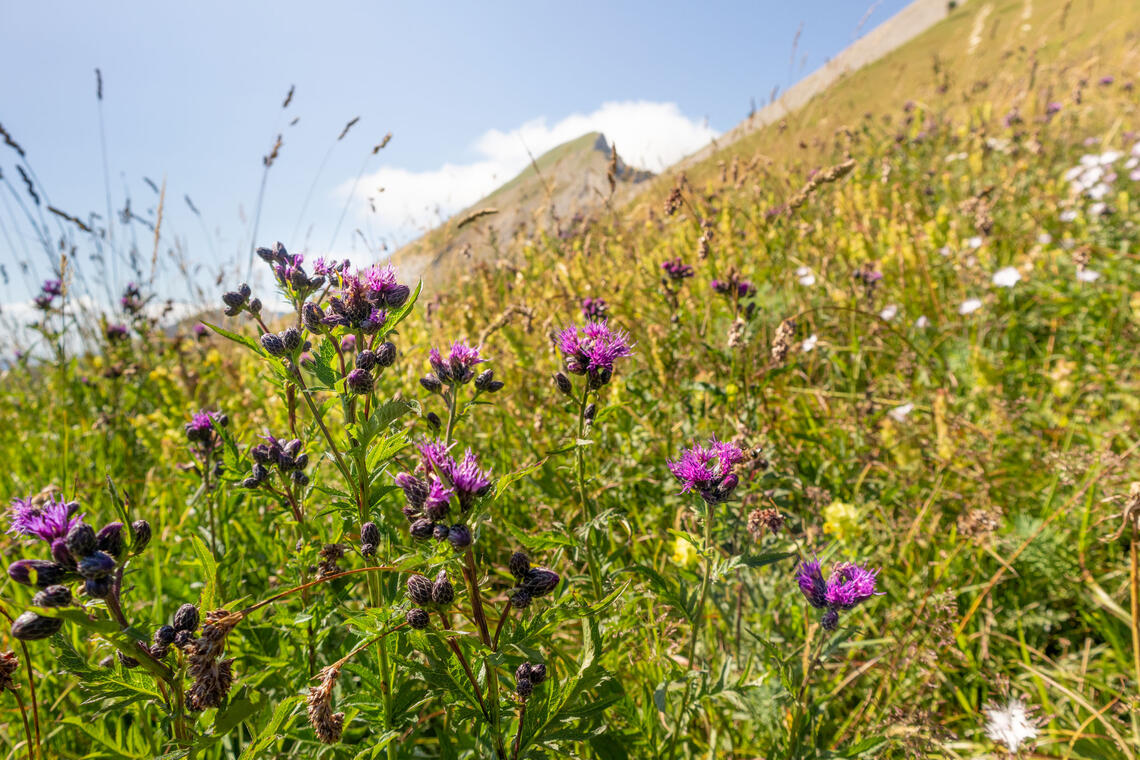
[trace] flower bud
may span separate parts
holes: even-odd
[[[260,341],[263,348],[272,356],[283,356],[286,352],[286,348],[282,339],[274,333],[266,333],[261,336]]]
[[[232,309],[237,309],[244,306],[246,299],[239,293],[235,291],[223,292],[222,299],[225,304]]]
[[[251,295],[252,292],[250,287],[247,283],[243,283],[239,285],[238,292],[243,300],[248,299]]]
[[[300,332],[296,327],[290,326],[279,335],[287,352],[292,353],[296,351],[301,347],[302,341],[302,337]]]
[[[530,679],[533,684],[537,685],[543,682],[547,676],[547,669],[544,663],[530,665]]]
[[[152,537],[151,527],[148,521],[144,520],[139,520],[132,523],[132,531],[134,536],[132,546],[132,552],[135,554],[141,553],[148,545]]]
[[[62,627],[63,621],[56,619],[42,616],[29,611],[23,613],[12,622],[11,631],[13,638],[23,641],[28,641],[44,639],[58,632]]]
[[[259,487],[261,483],[261,481],[255,477],[246,477],[241,483],[241,487],[249,489],[255,489]]]
[[[111,575],[106,575],[101,577],[87,579],[84,584],[84,591],[89,597],[104,599],[110,596],[113,590],[113,581]]]
[[[838,626],[839,620],[839,613],[834,609],[828,609],[823,615],[821,619],[821,624],[824,630],[831,631],[835,630]]]
[[[69,573],[65,567],[57,563],[44,560],[25,559],[14,562],[8,567],[8,574],[14,581],[26,585],[33,585],[39,588],[45,588],[61,582],[66,579]]]
[[[174,642],[177,632],[173,626],[169,625],[164,625],[156,629],[153,635],[153,641],[156,645],[163,646],[169,646]]]
[[[442,421],[438,414],[429,411],[425,418],[435,431],[439,431],[442,426]]]
[[[174,645],[180,649],[185,649],[187,646],[196,641],[193,631],[187,630],[181,630],[176,632],[174,639]]]
[[[503,381],[495,380],[488,384],[487,392],[492,393],[496,393],[504,387],[505,383]]]
[[[408,624],[413,628],[419,630],[425,629],[429,626],[430,620],[429,614],[423,609],[419,608],[411,608],[406,613],[405,618]]]
[[[411,574],[406,582],[407,594],[412,602],[418,605],[427,605],[432,603],[433,593],[433,584],[427,577],[419,574]]]
[[[188,631],[192,633],[198,628],[199,620],[199,612],[196,606],[190,603],[182,604],[173,617],[173,627],[178,631]]]
[[[518,581],[523,581],[529,573],[531,568],[529,558],[524,552],[516,551],[511,556],[509,562],[509,571]]]
[[[261,313],[262,305],[260,299],[254,297],[249,303],[248,308],[251,313],[256,316]]]
[[[432,535],[436,540],[441,542],[447,540],[449,536],[449,529],[445,524],[434,524]]]
[[[61,585],[52,585],[38,592],[33,598],[33,605],[41,607],[49,607],[53,608],[70,606],[72,599],[71,590],[67,586]]]
[[[153,658],[157,660],[161,660],[167,657],[169,653],[169,645],[154,644],[149,647],[148,650]]]
[[[524,679],[530,679],[532,671],[531,670],[532,667],[530,663],[524,662],[518,666],[515,672],[515,677],[516,681]]]
[[[439,521],[446,517],[450,510],[450,501],[447,499],[436,499],[430,498],[424,501],[423,510],[425,516],[433,521]]]
[[[573,396],[573,387],[569,378],[561,372],[557,372],[554,376],[555,383],[559,391],[568,396]]]
[[[405,285],[397,285],[390,289],[385,296],[385,300],[388,306],[393,309],[398,308],[404,304],[410,295],[410,288]]]
[[[361,370],[369,371],[375,367],[378,362],[378,358],[376,352],[369,350],[363,350],[356,355],[355,360],[355,367]]]
[[[97,548],[117,559],[123,554],[124,546],[124,542],[122,534],[123,524],[117,521],[108,524],[101,529],[97,535]]]
[[[494,380],[494,371],[491,369],[487,369],[482,372],[475,378],[474,385],[477,390],[482,391],[487,391],[490,385]]]
[[[532,597],[541,597],[553,591],[560,581],[560,576],[555,572],[547,568],[541,567],[536,567],[531,569],[523,583],[522,588],[526,590]]]
[[[418,510],[423,506],[430,490],[427,483],[411,474],[406,472],[398,474],[395,478],[397,485],[403,490],[407,503]]]
[[[421,378],[419,382],[424,389],[432,393],[439,393],[443,387],[442,383],[439,378],[432,374],[428,374]]]
[[[531,595],[525,588],[521,588],[510,596],[510,602],[513,607],[520,609],[526,608],[531,603]]]
[[[67,547],[65,538],[57,538],[52,542],[51,549],[51,553],[54,560],[61,565],[70,569],[74,569],[76,563],[74,558]]]
[[[123,667],[127,669],[131,669],[138,667],[139,663],[136,658],[125,655],[120,651],[116,653],[118,660]]]
[[[84,523],[77,523],[67,534],[65,541],[68,550],[73,557],[83,557],[97,549],[95,532],[92,527]]]
[[[394,364],[397,357],[397,349],[394,343],[390,342],[384,342],[375,351],[378,365],[382,367],[388,367]]]
[[[447,576],[446,571],[440,570],[432,587],[431,594],[432,601],[441,606],[446,606],[450,604],[454,601],[454,589]]]
[[[456,551],[462,551],[471,545],[473,540],[470,529],[466,525],[460,524],[455,524],[449,529],[448,540]]]
[[[583,416],[585,420],[591,422],[595,419],[596,413],[596,406],[592,401],[584,408]]]
[[[358,367],[349,372],[346,379],[346,387],[352,393],[358,395],[366,395],[372,392],[374,383],[371,374],[367,371]]]
[[[411,505],[405,505],[401,510],[409,523],[415,523],[421,516],[421,511]]]
[[[314,333],[318,334],[325,333],[326,327],[321,321],[325,318],[325,314],[318,304],[312,302],[304,303],[302,310],[302,319],[307,329]]]
[[[368,544],[377,545],[380,540],[380,534],[377,525],[373,522],[365,522],[361,528],[361,540],[362,544]]]
[[[430,519],[422,518],[414,522],[410,528],[410,534],[414,539],[424,540],[432,536],[435,525]]]
[[[376,545],[368,543],[362,543],[361,548],[361,552],[362,556],[371,558],[375,556],[376,552]]]
[[[526,700],[531,694],[533,690],[533,684],[529,678],[517,679],[516,686],[516,692],[520,699]]]
[[[80,575],[88,580],[104,578],[114,571],[116,564],[114,558],[107,552],[97,550],[80,559],[77,565],[77,570]]]

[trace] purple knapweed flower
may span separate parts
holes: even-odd
[[[441,440],[426,439],[417,444],[417,448],[423,459],[423,469],[428,473],[435,473],[439,475],[448,475],[453,460],[449,452],[450,446]]]
[[[882,595],[886,592],[876,592],[876,582],[879,571],[851,563],[842,562],[835,565],[830,576],[825,581],[819,560],[814,558],[800,563],[796,578],[801,592],[813,607],[826,610],[820,620],[825,630],[833,630],[838,626],[839,612],[852,609],[875,595]]]
[[[723,502],[730,498],[739,482],[738,476],[732,472],[733,466],[744,459],[744,452],[733,443],[719,441],[712,437],[707,448],[697,444],[682,452],[679,460],[667,462],[668,469],[682,484],[682,494],[694,490],[710,505]]]
[[[608,304],[604,299],[588,297],[581,301],[581,309],[584,319],[591,322],[606,319],[608,311]]]
[[[184,426],[185,434],[188,441],[195,443],[204,451],[211,450],[220,444],[220,438],[213,426],[211,420],[219,425],[224,426],[228,424],[228,419],[226,415],[220,412],[202,410],[192,416],[191,420]]]
[[[480,357],[480,346],[472,347],[461,341],[457,341],[452,344],[446,360],[438,348],[432,348],[429,353],[429,362],[438,380],[444,383],[453,384],[464,384],[475,378],[474,367],[485,360]]]
[[[125,325],[119,324],[106,325],[105,331],[105,335],[108,341],[115,342],[125,340],[128,336],[128,329]]]
[[[1107,86],[1111,85],[1115,82],[1115,78],[1110,75],[1105,75],[1099,81],[1100,86]]]
[[[9,514],[10,523],[9,534],[37,537],[50,544],[59,539],[64,538],[73,527],[82,521],[83,515],[75,515],[79,505],[75,502],[55,501],[53,497],[49,497],[48,501],[41,506],[34,505],[30,499],[16,499],[12,502]]]
[[[462,460],[458,462],[452,461],[449,476],[460,503],[461,510],[466,511],[471,508],[477,498],[483,496],[489,491],[491,484],[490,471],[480,470],[477,458],[471,449],[467,449]]]
[[[694,275],[694,271],[692,267],[686,264],[679,257],[663,263],[662,268],[666,273],[669,278],[675,281],[681,281]]]
[[[755,293],[755,287],[749,280],[743,279],[738,279],[734,276],[726,280],[721,280],[715,279],[711,281],[711,287],[714,292],[727,297],[731,297],[735,294],[736,297],[741,299],[746,298]]]
[[[126,286],[120,299],[120,305],[122,310],[126,313],[132,315],[139,313],[145,304],[141,291],[136,283],[130,282]]]
[[[50,297],[62,296],[62,282],[57,279],[49,279],[44,282],[42,286],[42,293]]]
[[[1045,112],[1047,116],[1052,116],[1060,112],[1063,107],[1061,103],[1054,101],[1047,104]]]
[[[614,361],[632,355],[632,345],[626,332],[609,328],[606,320],[587,323],[584,327],[567,327],[558,334],[558,347],[564,357],[567,371],[579,375],[588,374],[590,387],[596,389],[608,383],[612,376]]]
[[[256,252],[259,257],[271,266],[280,285],[293,295],[303,298],[313,291],[323,286],[326,281],[326,277],[320,274],[310,277],[303,268],[304,254],[289,254],[281,242],[277,242],[272,249],[268,248],[258,248]]]

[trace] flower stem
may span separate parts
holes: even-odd
[[[22,717],[26,740],[28,755],[29,760],[35,760],[35,749],[36,745],[33,741],[32,733],[27,718],[27,711],[24,704],[23,699],[19,692],[14,687],[11,691],[15,697]]]
[[[478,585],[478,576],[472,549],[468,547],[465,555],[466,563],[464,570],[464,575],[472,605],[472,614],[479,629],[481,638],[486,647],[494,649]],[[487,694],[492,732],[498,757],[505,760],[506,754],[501,732],[498,692],[498,673],[489,658],[485,662],[487,685]]]
[[[698,601],[693,620],[686,658],[688,669],[692,669],[697,643],[703,624],[703,614],[712,566],[712,507],[706,503],[705,508],[702,552],[705,556],[702,580],[699,592]],[[677,718],[667,757],[673,759],[678,738],[682,728],[682,721],[689,706],[692,688],[692,679],[688,677]]]
[[[1133,521],[1132,529],[1130,567],[1130,585],[1133,657],[1134,661],[1134,673],[1136,688],[1140,689],[1140,522]]]
[[[602,582],[595,554],[593,522],[595,517],[593,505],[586,492],[585,479],[585,455],[581,441],[585,432],[585,412],[588,405],[589,389],[589,381],[584,379],[582,396],[579,402],[579,409],[575,450],[577,481],[577,485],[583,518],[587,520],[586,537],[585,537],[587,565],[595,596],[600,599],[602,595]]]

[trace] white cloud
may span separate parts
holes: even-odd
[[[361,208],[368,211],[367,198],[373,198],[380,228],[403,237],[439,222],[442,218],[469,206],[518,174],[530,164],[528,149],[535,158],[558,145],[594,131],[602,132],[627,164],[658,172],[709,143],[720,134],[706,123],[686,117],[676,104],[642,101],[607,102],[590,114],[571,114],[550,126],[544,116],[527,122],[507,132],[494,129],[485,132],[471,143],[477,159],[467,164],[446,163],[435,169],[416,171],[388,166],[362,178],[355,191]],[[339,186],[336,193],[343,199],[351,192],[354,183],[350,179]]]

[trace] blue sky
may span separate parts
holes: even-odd
[[[775,86],[785,88],[904,6],[904,0],[687,3],[516,3],[210,2],[189,3],[6,2],[0,10],[0,122],[27,152],[27,160],[53,204],[84,219],[107,209],[94,69],[101,68],[104,84],[103,113],[113,209],[121,209],[129,192],[134,211],[145,218],[158,199],[142,178],[167,183],[163,247],[178,241],[188,258],[210,270],[245,259],[262,172],[262,159],[279,133],[284,136],[280,157],[269,173],[257,241],[264,245],[280,238],[292,249],[369,258],[354,228],[363,229],[372,244],[406,241],[425,225],[481,196],[523,167],[527,148],[537,153],[602,125],[627,160],[656,170],[744,119],[753,99],[762,106]],[[12,280],[0,289],[0,304],[28,300],[18,262],[30,260],[32,281],[47,275],[47,259],[7,188],[0,188],[0,258]],[[0,144],[0,172],[20,190],[16,153]],[[369,151],[390,130],[393,141],[375,157]],[[335,138],[354,116],[361,119],[340,142]],[[149,259],[151,245],[138,227],[139,247]],[[296,94],[287,110],[281,104],[292,85]],[[201,221],[190,212],[185,195],[201,210]],[[334,240],[333,231],[347,205],[345,220]],[[378,204],[379,214],[368,213],[368,197]],[[793,63],[793,41],[803,24]]]

